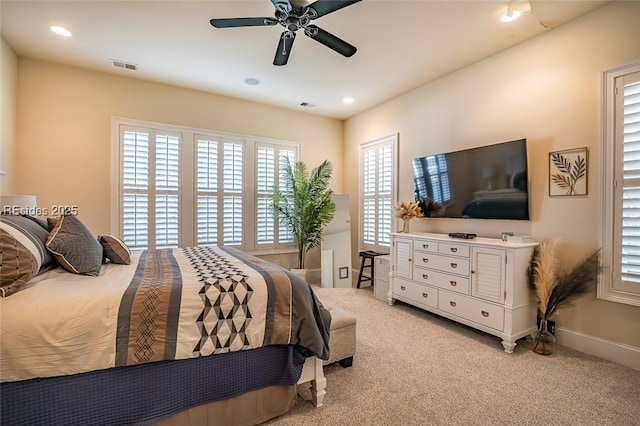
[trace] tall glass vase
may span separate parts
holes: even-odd
[[[543,355],[552,355],[555,345],[555,338],[553,334],[548,330],[548,323],[546,319],[541,319],[539,327],[537,331],[534,336],[532,347],[533,352]]]
[[[399,232],[404,233],[409,233],[409,224],[411,219],[409,218],[403,218],[403,227],[401,231]]]

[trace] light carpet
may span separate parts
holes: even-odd
[[[533,353],[529,342],[524,339],[519,340],[513,355],[504,352],[499,338],[401,303],[391,306],[375,297],[369,288],[357,289],[313,288],[320,299],[350,311],[357,317],[357,353],[352,367],[344,369],[337,364],[326,366],[327,392],[323,407],[317,408],[301,397],[290,412],[267,423],[277,425],[605,425],[640,425],[640,372],[626,367],[559,346],[550,357]],[[309,392],[301,392],[307,398]]]

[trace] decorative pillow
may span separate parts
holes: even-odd
[[[131,254],[130,250],[123,241],[116,237],[111,235],[98,236],[98,239],[103,248],[105,258],[116,264],[123,264],[128,265],[131,261]]]
[[[40,266],[43,270],[51,266],[55,266],[56,262],[52,255],[47,250],[45,246],[49,233],[41,224],[39,219],[28,216],[0,215],[0,227],[12,235],[22,234],[22,238],[16,238],[24,244],[24,240],[30,240],[36,249],[35,255],[39,262]]]
[[[20,233],[13,235],[4,229],[0,229],[0,271],[0,296],[5,297],[14,293],[34,276],[35,276],[40,268],[40,253],[38,249],[31,240],[27,239]]]
[[[81,221],[75,215],[65,214],[58,219],[46,242],[46,246],[65,269],[73,273],[95,276],[99,274],[102,264],[103,250],[102,246]]]

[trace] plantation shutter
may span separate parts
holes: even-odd
[[[640,81],[623,85],[622,132],[622,184],[621,193],[622,211],[619,230],[621,234],[620,257],[620,271],[621,285],[626,286],[631,285],[636,287],[640,293]]]
[[[199,135],[196,139],[196,242],[197,246],[213,246],[218,245],[218,220],[219,174],[220,168],[218,164],[219,160],[219,141],[215,140],[211,140]]]
[[[155,248],[174,248],[179,246],[179,165],[180,157],[179,152],[180,138],[175,135],[161,134],[156,136],[156,150],[155,168],[156,172],[155,187]]]
[[[122,137],[122,172],[123,188],[122,211],[122,234],[123,240],[131,249],[144,249],[148,247],[149,241],[148,227],[149,201],[149,132],[129,130],[123,132]]]
[[[122,142],[122,239],[131,249],[164,248],[179,247],[179,227],[180,213],[179,208],[180,134],[157,133],[152,129],[123,128],[121,136]]]
[[[154,249],[187,246],[207,246],[230,245],[249,251],[291,247],[293,239],[290,230],[280,229],[271,207],[274,186],[280,186],[283,160],[288,158],[295,162],[299,154],[300,144],[244,135],[218,132],[134,120],[113,118],[112,122],[114,131],[112,150],[114,157],[112,173],[117,177],[112,184],[111,232],[121,237],[131,249]]]
[[[395,169],[394,165],[395,151],[395,138],[388,138],[384,140],[362,146],[361,157],[361,240],[360,244],[362,248],[384,251],[388,251],[390,246],[390,238],[395,179]]]
[[[290,161],[293,166],[296,160],[296,150],[290,147],[281,147],[274,145],[258,144],[256,149],[256,243],[261,246],[277,247],[281,244],[290,243],[294,240],[291,231],[279,226],[276,215],[272,208],[274,185],[283,190],[282,179],[284,161]]]
[[[243,177],[244,161],[244,145],[238,142],[223,140],[222,176],[223,180],[222,186],[223,192],[222,196],[223,228],[223,245],[242,245],[243,241],[243,201],[244,181]]]

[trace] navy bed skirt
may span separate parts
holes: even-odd
[[[209,402],[231,398],[247,392],[274,385],[293,385],[299,380],[306,357],[304,351],[294,346],[281,345],[185,360],[155,362],[141,365],[108,369],[73,375],[5,383],[0,384],[0,421],[3,426],[16,425],[92,425],[133,425],[148,424],[189,408]]]

